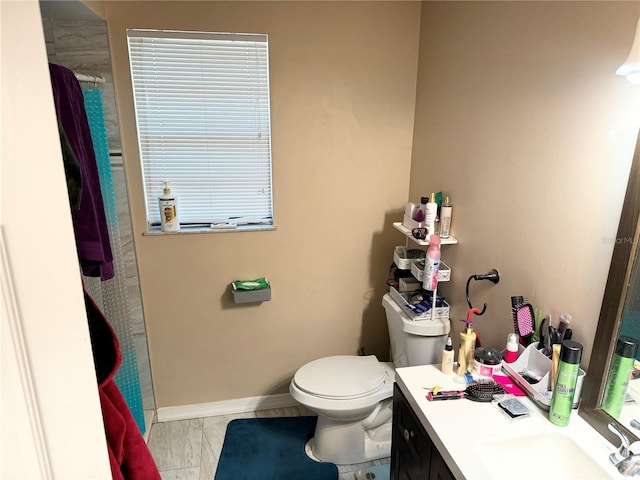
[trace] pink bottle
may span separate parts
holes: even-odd
[[[440,246],[441,240],[439,236],[434,234],[429,237],[430,244],[426,255],[424,272],[423,277],[423,283],[422,285],[424,290],[433,291],[437,289],[437,280],[441,255]]]
[[[518,342],[515,333],[509,333],[507,339],[505,351],[504,359],[506,363],[512,363],[516,361],[518,357]]]

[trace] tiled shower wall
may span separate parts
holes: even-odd
[[[144,319],[141,300],[137,266],[134,248],[124,172],[109,54],[106,24],[102,21],[43,19],[43,27],[49,62],[64,66],[76,72],[105,78],[105,83],[94,85],[102,91],[109,148],[111,155],[112,174],[115,190],[121,241],[124,255],[126,282],[134,344],[135,344],[142,395],[143,409],[148,410],[155,409]],[[88,289],[93,294],[100,291],[90,284],[100,280],[84,277]],[[82,83],[82,87],[95,87],[91,84]]]

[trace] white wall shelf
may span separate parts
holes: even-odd
[[[411,230],[406,227],[400,222],[394,222],[393,225],[396,229],[400,231],[406,236],[413,241],[419,245],[426,246],[430,245],[428,239],[423,240],[419,240],[413,237]],[[451,236],[447,238],[441,238],[441,245],[456,244],[459,242],[455,237]]]

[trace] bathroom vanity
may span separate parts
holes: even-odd
[[[548,422],[547,413],[525,397],[519,397],[532,412],[530,417],[513,421],[490,403],[480,403],[465,399],[433,401],[426,400],[428,389],[437,385],[446,390],[463,390],[463,386],[454,382],[455,375],[444,375],[436,365],[411,367],[397,368],[395,377],[391,471],[391,480],[426,479],[535,479],[544,478],[587,479],[623,478],[608,460],[609,455],[617,449],[573,411],[569,426],[560,428]]]

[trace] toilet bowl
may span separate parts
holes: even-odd
[[[311,452],[316,459],[337,464],[355,464],[390,456],[391,443],[392,395],[396,367],[438,363],[450,329],[449,319],[412,321],[388,294],[383,297],[390,337],[392,363],[381,362],[374,356],[343,355],[326,357],[311,361],[300,368],[293,377],[289,390],[294,399],[319,416],[314,434],[310,442]]]
[[[393,393],[394,371],[392,365],[380,362],[373,356],[358,356],[344,355],[325,357],[308,363],[297,371],[290,385],[290,393],[294,399],[318,415],[318,421],[314,435],[310,445],[313,454],[317,459],[338,464],[350,464],[389,456],[390,436],[385,434],[383,426],[391,419],[391,398]]]

